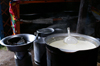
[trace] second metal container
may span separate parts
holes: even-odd
[[[47,66],[46,53],[46,48],[45,37],[53,33],[54,31],[54,29],[52,28],[45,28],[37,30],[36,34],[37,32],[36,36],[37,34],[37,38],[34,43],[34,60],[36,65],[43,66]]]

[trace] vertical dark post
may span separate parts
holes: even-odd
[[[16,27],[17,25],[16,29],[17,31],[16,30],[17,34],[20,34],[20,21],[16,21]],[[20,3],[19,3],[15,6],[17,6],[17,16],[19,20],[20,17]]]
[[[86,19],[88,10],[88,0],[81,0],[80,5],[79,13],[77,26],[76,32],[79,33],[80,33],[84,34],[85,30],[84,31]]]
[[[3,31],[4,33],[3,25],[2,14],[1,4],[1,0],[0,2],[0,41],[2,37],[3,38],[4,38],[4,34]]]

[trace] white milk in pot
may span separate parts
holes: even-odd
[[[70,28],[68,27],[67,29],[68,33],[68,37],[66,37],[62,40],[57,41],[53,42],[50,44],[51,46],[63,49],[72,50],[86,50],[96,48],[96,45],[91,42],[87,41],[79,40],[76,38],[70,35]]]
[[[77,40],[79,41],[75,44],[68,44],[63,41],[65,40],[60,40],[58,41],[52,42],[50,45],[54,47],[68,50],[86,50],[96,48],[96,45],[88,41]]]

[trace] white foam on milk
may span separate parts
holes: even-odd
[[[87,41],[78,40],[77,44],[67,44],[63,41],[65,40],[61,40],[53,42],[50,44],[50,45],[54,47],[63,49],[72,50],[86,50],[96,48],[96,45],[91,42]]]

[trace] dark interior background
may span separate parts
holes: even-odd
[[[51,26],[61,28],[65,28],[65,31],[63,32],[67,32],[66,31],[67,26],[71,25],[73,27],[71,27],[73,31],[77,30],[75,29],[76,25],[78,18],[77,20],[78,16],[80,2],[62,2],[60,3],[41,3],[27,4],[21,4],[20,7],[20,19],[30,20],[41,19],[41,18],[43,19],[50,18],[52,19],[57,18],[61,18],[61,20],[53,21],[53,22],[49,24],[43,23],[45,24],[33,23],[29,23],[29,22],[21,24],[21,33],[25,33],[29,32],[27,33],[32,33],[32,34],[38,29],[49,27],[53,27]],[[32,15],[25,15],[27,14],[34,14]],[[57,27],[59,26],[56,26],[56,24],[61,26]],[[60,25],[61,23],[62,25],[62,26]]]

